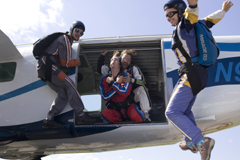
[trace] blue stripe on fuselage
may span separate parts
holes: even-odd
[[[2,95],[0,95],[0,102],[6,100],[20,95],[36,89],[41,87],[47,84],[41,80],[37,80],[39,81],[34,82],[22,87],[7,93]]]
[[[217,43],[218,47],[219,47],[220,51],[230,51],[235,52],[240,51],[240,43]]]
[[[165,41],[163,45],[164,45],[164,49],[171,49],[171,41]]]
[[[0,95],[0,102],[6,100],[20,95],[31,91],[44,86],[45,85],[47,84],[41,80],[37,80],[39,81],[36,81],[27,85],[12,91],[2,95]],[[69,71],[68,77],[69,76],[70,76],[74,74],[75,74],[75,67],[71,67]]]

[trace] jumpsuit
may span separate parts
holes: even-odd
[[[79,116],[83,115],[84,106],[80,96],[74,83],[60,68],[61,67],[67,68],[72,67],[79,66],[80,64],[80,60],[78,59],[73,59],[72,56],[74,51],[71,46],[73,42],[68,35],[64,34],[55,39],[46,50],[47,53],[52,56],[50,58],[52,62],[51,73],[51,81],[46,81],[47,85],[58,94],[56,98],[53,102],[48,113],[47,118],[48,119],[50,120],[60,113],[64,108],[68,102],[68,100],[70,104],[73,109],[74,109],[75,113]],[[42,79],[45,79],[46,67],[46,56],[43,56],[39,59],[37,67],[38,77]]]
[[[173,91],[165,113],[167,118],[185,137],[185,142],[192,142],[196,144],[203,139],[202,131],[197,127],[194,116],[191,110],[194,103],[196,99],[198,93],[206,86],[208,78],[208,73],[206,69],[201,64],[195,63],[185,64],[188,63],[186,59],[177,47],[174,51],[179,65],[180,77],[175,86]],[[190,8],[188,5],[181,20],[177,25],[177,31],[175,31],[183,45],[183,47],[187,53],[191,57],[196,57],[198,53],[197,47],[196,36],[194,26],[199,21],[203,22],[208,28],[210,28],[221,20],[224,16],[226,12],[223,10],[219,10],[213,13],[202,20],[198,20],[198,16],[199,8]],[[173,33],[172,44],[176,43],[175,42]],[[188,66],[188,71],[184,70],[184,66]],[[191,77],[195,77],[196,81],[191,79]],[[198,90],[192,88],[197,86]]]
[[[121,122],[126,119],[129,118],[135,123],[139,123],[143,122],[144,117],[143,113],[139,110],[137,105],[131,101],[130,95],[132,88],[132,83],[123,83],[119,84],[119,83],[115,81],[110,84],[107,83],[107,78],[112,75],[110,74],[102,76],[102,77],[100,81],[100,91],[102,96],[104,100],[108,101],[107,109],[103,110],[102,115],[102,119],[107,123],[112,123]]]

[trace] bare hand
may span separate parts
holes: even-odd
[[[194,6],[197,5],[198,1],[199,0],[187,0],[187,1],[190,6]]]
[[[109,84],[114,80],[113,77],[107,77],[106,82]]]
[[[102,51],[101,49],[101,55],[105,56],[107,52],[107,49],[103,49]]]
[[[126,83],[130,83],[131,78],[131,74],[127,73],[128,77],[123,77],[123,82]]]
[[[123,82],[126,83],[130,83],[131,78],[129,77],[123,77]]]
[[[122,76],[118,76],[116,80],[116,82],[120,83],[119,84],[123,82],[123,77]]]
[[[228,11],[233,5],[234,4],[230,1],[224,1],[222,6],[222,10],[224,10],[225,12],[229,12]]]

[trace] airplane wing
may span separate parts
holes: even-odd
[[[22,56],[19,52],[16,47],[9,38],[9,37],[5,35],[2,31],[1,29],[0,31],[0,62],[10,60],[22,58]]]

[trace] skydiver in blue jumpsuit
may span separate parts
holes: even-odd
[[[198,63],[193,63],[188,61],[180,51],[178,48],[173,49],[176,56],[179,66],[179,79],[176,84],[167,107],[166,112],[166,116],[169,122],[171,122],[185,137],[186,142],[180,143],[180,148],[184,150],[191,150],[193,153],[200,152],[202,160],[209,160],[213,148],[215,143],[214,139],[207,137],[203,137],[201,130],[197,127],[194,116],[191,110],[194,103],[196,99],[197,94],[206,86],[208,78],[208,73],[205,67],[204,67]],[[175,34],[178,34],[178,36],[183,45],[183,47],[187,53],[191,57],[196,57],[198,53],[197,46],[195,29],[193,28],[198,21],[198,15],[199,9],[197,5],[198,0],[187,0],[188,7],[183,0],[169,0],[164,6],[165,15],[171,26],[175,27],[175,31],[173,35],[172,41],[173,47],[176,41]],[[201,20],[209,29],[223,18],[225,14],[231,7],[233,5],[231,1],[226,1],[223,3],[222,10],[217,11],[212,14]]]

